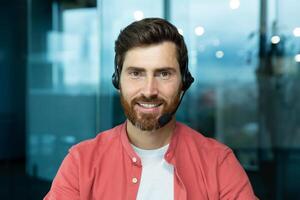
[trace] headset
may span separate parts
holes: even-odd
[[[190,72],[189,71],[188,67],[188,63],[187,61],[183,67],[184,68],[182,72],[182,90],[185,92],[191,85],[194,81],[194,79]],[[119,90],[120,88],[119,83],[120,85],[120,71],[117,64],[117,55],[115,55],[114,64],[114,72],[112,76],[112,83],[115,88]]]

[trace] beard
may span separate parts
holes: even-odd
[[[135,98],[130,102],[127,101],[124,96],[122,92],[122,89],[120,89],[120,99],[126,116],[131,123],[138,128],[143,131],[153,131],[158,129],[161,128],[161,127],[158,121],[159,117],[167,113],[172,113],[176,108],[179,102],[180,98],[181,91],[179,90],[178,94],[171,101],[168,105],[164,99],[158,97],[157,95],[148,97],[146,97],[143,95],[140,96]],[[138,103],[139,102],[161,104],[163,107],[161,115],[156,113],[139,113],[139,115],[135,109],[134,111],[134,108]]]

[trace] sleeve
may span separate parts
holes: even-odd
[[[48,193],[44,198],[44,200],[78,200],[80,199],[79,190],[79,180],[78,171],[79,173],[78,166],[78,161],[72,152],[70,151],[63,161],[52,183],[52,185],[49,192]]]
[[[231,149],[228,148],[222,156],[220,156],[218,169],[219,183],[220,199],[223,200],[253,200],[257,199],[255,195],[254,194],[252,187],[247,175],[242,167],[233,153]]]

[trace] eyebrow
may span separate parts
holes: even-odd
[[[145,68],[138,67],[134,66],[131,66],[129,67],[124,70],[129,71],[137,71],[142,72],[146,71]],[[176,69],[169,67],[160,67],[162,68],[158,68],[153,71],[157,72],[168,71],[176,72]]]
[[[145,69],[143,68],[131,66],[129,67],[128,67],[124,70],[129,71],[145,71]]]
[[[177,71],[173,68],[169,67],[164,67],[162,68],[157,69],[154,71],[158,72],[167,71],[175,72]]]

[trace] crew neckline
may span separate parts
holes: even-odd
[[[169,144],[166,145],[157,149],[149,149],[151,150],[142,149],[138,147],[134,146],[136,145],[131,144],[131,145],[136,153],[141,157],[152,157],[163,156],[166,152],[169,146]]]

